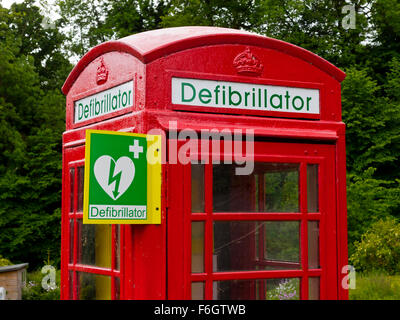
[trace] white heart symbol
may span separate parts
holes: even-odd
[[[134,178],[135,174],[135,166],[131,159],[125,156],[121,157],[115,162],[113,158],[107,155],[103,155],[97,159],[94,165],[94,173],[97,180],[99,184],[102,188],[113,200],[117,200],[128,188],[131,184]],[[111,169],[113,172],[110,172],[110,167]],[[112,170],[113,166],[114,170]]]

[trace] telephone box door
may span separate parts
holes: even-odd
[[[192,154],[188,164],[170,164],[168,171],[168,299],[272,299],[338,299],[337,241],[335,163],[335,145],[300,143],[254,142],[254,168],[250,174],[237,175],[237,169],[244,166],[235,163],[235,153],[231,154],[232,164],[226,163],[222,155],[219,159],[213,152]],[[242,151],[246,148],[243,142]]]

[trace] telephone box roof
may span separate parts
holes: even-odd
[[[280,51],[308,62],[312,64],[340,82],[345,78],[345,73],[324,59],[302,48],[286,42],[245,31],[226,28],[197,26],[190,27],[180,27],[160,29],[139,33],[117,40],[113,40],[102,43],[94,47],[86,53],[73,69],[66,80],[62,88],[63,93],[67,94],[75,81],[88,64],[99,56],[108,52],[116,51],[125,52],[134,56],[145,64],[167,55],[184,50],[202,46],[228,44],[235,44],[252,45]]]

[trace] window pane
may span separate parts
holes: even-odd
[[[320,298],[320,278],[318,277],[310,277],[309,280],[309,300],[319,300]]]
[[[281,163],[255,163],[254,172],[250,175],[236,175],[234,170],[238,167],[234,164],[217,164],[213,165],[213,210],[216,212],[299,212],[299,164]]]
[[[70,239],[69,256],[69,263],[73,263],[73,259],[74,245],[74,221],[75,220],[71,219],[69,221],[69,226],[70,230],[69,235]]]
[[[119,277],[115,277],[114,279],[115,293],[115,300],[120,300],[120,279]]]
[[[82,220],[78,220],[78,230],[79,242],[80,248],[78,258],[78,263],[88,265],[109,268],[111,268],[111,225],[94,225],[82,224]]]
[[[70,168],[70,208],[69,212],[73,212],[74,210],[74,192],[75,174],[75,170],[74,168]]]
[[[235,175],[235,170],[236,166],[232,164],[218,164],[213,166],[213,211],[226,212],[252,212],[256,211],[256,206],[254,175],[241,176]]]
[[[191,188],[192,208],[192,212],[203,212],[205,211],[204,204],[205,200],[204,199],[204,164],[192,164],[191,167]]]
[[[318,212],[319,210],[319,205],[318,184],[318,170],[319,166],[316,164],[311,164],[307,165],[307,194],[308,208],[308,212]]]
[[[299,295],[300,282],[298,278],[290,278],[286,279],[267,279],[245,280],[238,280],[216,281],[213,284],[213,299],[216,300],[299,300],[300,293]]]
[[[299,164],[268,164],[264,174],[265,184],[265,193],[266,197],[265,202],[265,212],[299,212]]]
[[[195,273],[199,273],[204,272],[204,222],[192,222],[192,272]]]
[[[193,281],[191,290],[192,292],[192,300],[204,300],[204,286],[205,288],[204,282],[194,282]]]
[[[114,233],[114,238],[115,256],[115,269],[118,270],[120,269],[120,225],[115,225],[114,227],[115,229]]]
[[[269,221],[264,223],[265,241],[264,260],[270,262],[272,269],[296,269],[300,268],[300,225],[299,221]]]
[[[309,221],[308,224],[308,262],[309,266],[307,266],[311,269],[318,268],[320,267],[319,262],[319,222],[317,221]]]
[[[233,271],[256,270],[273,270],[296,269],[300,269],[299,248],[299,221],[216,221],[214,224],[214,248],[213,267],[214,271]]]
[[[111,300],[111,277],[95,274],[81,272],[77,272],[78,287],[77,287],[79,294],[79,300]]]
[[[68,275],[69,287],[69,298],[67,299],[72,300],[73,300],[73,289],[74,291],[73,282],[73,276],[74,272],[73,271],[69,271]]]
[[[77,212],[82,212],[83,210],[83,205],[84,187],[84,168],[83,166],[78,168],[78,178],[77,176],[78,184],[77,205]]]

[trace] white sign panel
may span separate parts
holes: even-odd
[[[109,89],[84,98],[74,102],[74,122],[78,123],[118,111],[133,106],[133,81],[127,82]]]
[[[180,78],[172,77],[172,104],[231,109],[237,109],[269,111],[295,113],[320,114],[319,90],[315,89],[266,85],[221,81]]]

